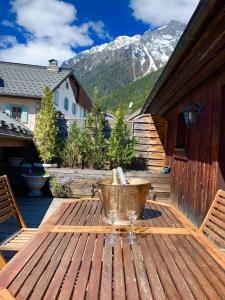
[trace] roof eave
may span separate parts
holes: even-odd
[[[154,113],[158,113],[155,111],[151,111],[151,103],[155,100],[157,95],[170,77],[171,73],[175,70],[182,58],[185,53],[196,41],[195,37],[198,33],[202,26],[208,18],[210,14],[213,10],[216,4],[218,4],[218,0],[210,0],[212,1],[201,0],[198,5],[190,20],[185,29],[180,39],[162,73],[155,85],[153,89],[147,99],[141,111],[142,114],[147,112]]]

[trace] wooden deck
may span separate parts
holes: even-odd
[[[68,201],[62,204],[52,217],[47,219],[34,239],[12,259],[0,274],[0,298],[5,299],[102,299],[211,299],[225,299],[225,261],[219,251],[187,220],[173,207],[148,202],[145,213],[145,220],[139,223],[135,228],[138,238],[135,244],[129,245],[127,241],[127,227],[115,226],[116,242],[114,248],[106,242],[109,231],[109,226],[105,226],[102,219],[102,204],[97,200],[87,200]]]

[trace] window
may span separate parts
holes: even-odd
[[[67,80],[66,83],[66,89],[69,89],[69,84]]]
[[[11,116],[15,119],[21,120],[22,108],[23,107],[20,107],[12,106],[11,112]]]
[[[67,97],[65,97],[64,102],[64,109],[67,110],[68,110],[69,105],[69,101]]]
[[[174,152],[174,157],[179,159],[183,159],[186,160],[187,158],[187,139],[188,137],[187,128],[185,124],[183,113],[181,113],[178,115],[177,122],[177,131],[176,142],[176,146]]]
[[[75,116],[76,112],[76,103],[72,103],[72,112]]]
[[[28,122],[28,107],[23,105],[21,106],[17,105],[13,105],[8,104],[4,105],[4,111],[8,114],[15,119],[17,119],[23,123],[27,124]]]
[[[57,107],[59,104],[59,91],[55,91],[54,98],[54,102]]]

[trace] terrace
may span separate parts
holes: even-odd
[[[139,115],[128,121],[132,123],[133,134],[139,137],[137,148],[138,157],[144,159],[149,170],[145,172],[131,172],[126,174],[129,181],[134,177],[151,182],[151,189],[144,207],[142,218],[134,222],[131,218],[123,224],[117,223],[118,212],[121,207],[117,205],[116,217],[111,215],[111,225],[104,220],[107,215],[106,195],[100,200],[95,192],[97,180],[111,178],[111,171],[81,169],[51,169],[51,174],[62,179],[69,178],[72,182],[72,197],[67,199],[46,197],[31,199],[18,197],[18,204],[29,227],[39,227],[31,239],[4,267],[0,273],[0,299],[147,299],[225,299],[225,169],[224,165],[225,137],[225,109],[224,72],[225,58],[224,54],[225,36],[224,16],[225,7],[222,1],[214,0],[207,4],[201,1],[162,75]],[[8,236],[15,231],[16,222],[11,220],[1,227],[0,238]],[[16,235],[8,245],[15,248],[30,236],[29,231],[21,237]],[[160,170],[167,164],[171,167],[171,174],[160,174]],[[5,201],[13,206],[13,198],[7,195],[7,199],[0,197],[0,205]],[[128,203],[132,195],[123,191],[124,202]],[[194,99],[192,105],[188,105],[190,99]],[[26,232],[26,228],[21,228],[22,232]],[[4,211],[0,219],[5,217]]]

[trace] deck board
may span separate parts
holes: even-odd
[[[108,227],[104,225],[102,217],[103,213],[101,202],[95,199],[80,201],[70,200],[65,203],[46,221],[32,241],[13,258],[0,274],[0,298],[7,293],[18,299],[46,300],[57,299],[116,299],[154,299],[158,300],[171,299],[225,299],[225,264],[220,259],[216,260],[216,253],[212,252],[210,246],[204,247],[204,243],[200,240],[200,236],[185,219],[168,206],[161,205],[150,202],[147,205],[148,213],[146,219],[137,224],[141,225],[136,231],[137,237],[136,244],[128,245],[127,235],[125,231],[117,230],[114,247],[108,243]],[[148,227],[149,223],[153,227]]]

